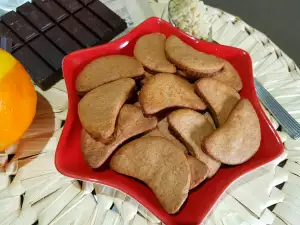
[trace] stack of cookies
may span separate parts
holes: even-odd
[[[211,179],[217,172],[222,164],[231,165],[237,165],[246,162],[256,153],[260,145],[261,134],[259,121],[255,111],[249,100],[240,98],[239,92],[242,88],[242,82],[239,75],[233,66],[226,60],[198,51],[175,36],[166,37],[159,33],[153,33],[140,37],[136,42],[134,50],[134,57],[122,55],[113,55],[102,57],[91,62],[81,71],[76,80],[76,88],[78,95],[82,96],[78,106],[79,118],[83,127],[81,139],[81,150],[88,165],[92,168],[97,168],[101,166],[109,159],[110,168],[119,173],[139,179],[149,186],[156,195],[164,210],[171,215],[178,212],[188,196],[190,190],[195,188],[207,179]]]

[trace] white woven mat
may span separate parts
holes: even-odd
[[[54,165],[54,155],[61,131],[62,124],[67,114],[68,101],[64,81],[60,82],[48,91],[44,92],[36,88],[40,94],[37,114],[34,122],[26,134],[17,145],[0,154],[0,225],[18,224],[23,225],[38,223],[39,224],[56,224],[67,225],[92,224],[116,225],[127,224],[134,225],[161,224],[159,220],[140,204],[129,196],[108,186],[76,181],[59,174]],[[276,225],[287,224],[300,225],[300,155],[300,141],[295,141],[288,137],[286,133],[279,131],[278,132],[285,146],[285,153],[277,160],[243,177],[232,185],[223,196],[203,224],[216,225],[257,225],[272,224]],[[202,26],[208,30],[208,26],[213,25],[213,39],[220,43],[241,48],[249,52],[253,61],[254,74],[271,93],[288,111],[296,120],[300,122],[299,90],[300,82],[300,71],[292,60],[266,36],[234,16],[211,7],[203,5],[202,18]],[[166,4],[150,1],[156,15],[166,17]],[[275,128],[280,129],[275,119],[266,112]],[[286,159],[288,159],[282,168],[277,165]],[[267,207],[277,204],[271,211]],[[277,186],[284,183],[281,191]]]

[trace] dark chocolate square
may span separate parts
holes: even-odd
[[[57,26],[53,28],[45,33],[46,36],[59,48],[66,54],[68,54],[74,51],[81,49],[81,46],[75,41],[65,32]]]
[[[5,25],[1,23],[0,24],[0,36],[3,37],[7,37],[11,39],[12,41],[12,51],[13,51],[22,46],[23,44],[23,43],[9,28]]]
[[[109,27],[98,18],[95,14],[88,10],[89,9],[84,8],[75,14],[74,16],[85,25],[99,37],[106,42],[110,40],[115,36],[112,29]]]
[[[126,22],[122,19],[115,13],[111,10],[105,5],[101,2],[100,1],[96,1],[88,5],[89,10],[90,9],[103,20],[112,28],[114,29],[116,33],[120,33],[121,32],[127,28],[127,26]]]
[[[97,45],[100,41],[97,37],[93,34],[81,24],[76,20],[72,17],[69,17],[69,18],[63,21],[60,25],[74,38],[84,46],[87,47],[89,47]]]
[[[90,3],[94,1],[95,0],[80,0],[84,5],[88,5]]]
[[[33,0],[33,2],[51,18],[56,22],[59,22],[68,17],[68,15],[66,11],[61,7],[53,0]]]
[[[56,2],[57,2],[61,5],[68,11],[73,14],[75,12],[79,10],[83,7],[81,3],[80,3],[76,0],[56,0]]]
[[[44,37],[42,36],[40,36],[28,44],[33,48],[33,50],[36,52],[50,65],[56,70],[58,70],[60,69],[62,65],[62,61],[64,57],[64,54],[59,50],[50,42]]]
[[[43,12],[42,12],[34,5],[28,2],[26,2],[26,3],[17,8],[17,12],[19,13],[35,26],[39,31],[43,32],[48,29],[55,25],[53,23]]]
[[[27,42],[39,35],[38,31],[34,28],[22,17],[20,15],[13,11],[12,11],[2,16],[2,18],[3,22],[9,27],[21,38],[26,42]]]
[[[30,76],[34,83],[40,87],[41,89],[45,90],[49,88],[61,79],[61,75],[55,73],[55,71],[50,68],[39,56],[26,46],[24,46],[13,53],[14,57],[16,57],[22,64],[28,72]],[[53,75],[56,74],[55,76]]]

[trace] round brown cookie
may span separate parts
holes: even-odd
[[[89,166],[93,168],[97,168],[101,166],[116,149],[120,145],[127,140],[137,135],[148,131],[154,128],[157,124],[157,119],[154,117],[145,118],[140,107],[132,105],[126,104],[121,108],[118,118],[116,129],[116,137],[114,141],[110,144],[106,145],[101,142],[94,139],[84,130],[83,130],[81,138],[81,150],[85,159]]]
[[[107,158],[108,155],[110,155],[110,148],[106,148],[106,145],[104,144],[100,141],[98,141],[91,136],[85,129],[82,129],[81,136],[81,151],[85,160],[90,167],[93,168],[98,168],[99,163],[99,159],[102,159]]]
[[[230,86],[238,92],[242,89],[243,85],[240,77],[238,73],[235,69],[228,61],[224,60],[224,65],[223,69],[215,74],[212,78],[216,79]]]
[[[205,139],[203,143],[203,147],[207,153],[217,160],[225,164],[231,165],[235,165],[243,163],[251,158],[257,151],[260,145],[261,137],[261,133],[259,120],[255,111],[252,105],[249,100],[245,99],[241,99],[236,106],[232,111],[227,120],[221,127]]]
[[[190,190],[196,187],[197,186],[207,178],[208,172],[209,170],[205,163],[204,163],[192,156],[186,154],[188,154],[186,147],[179,141],[173,136],[172,135],[172,139],[169,139],[171,141],[183,150],[186,155],[189,164],[191,175],[191,179]],[[155,128],[155,129],[151,131],[142,137],[163,137],[168,138],[161,133],[158,128]],[[175,142],[173,141],[176,140]]]
[[[142,64],[138,61],[135,58],[123,55],[111,55],[109,56],[105,56],[97,59],[88,64],[79,74],[76,80],[76,89],[78,93],[83,94],[95,88],[107,83],[123,78],[137,78],[143,76],[144,70]]]
[[[186,156],[189,164],[191,175],[191,179],[190,190],[195,188],[196,187],[200,184],[207,178],[209,170],[205,163],[202,162],[196,158],[189,155]]]
[[[211,123],[201,114],[192,110],[186,109],[180,109],[171,113],[168,117],[168,119],[170,126],[174,132],[178,134],[187,147],[190,154],[195,157],[199,160],[206,164],[208,168],[208,178],[210,178],[217,172],[221,165],[220,161],[217,161],[203,151],[202,146],[203,139],[212,133],[214,129]]]
[[[139,101],[142,107],[145,114],[150,115],[154,114],[166,109],[171,108],[181,107],[185,108],[189,108],[200,111],[205,109],[206,107],[205,103],[194,93],[194,86],[187,81],[175,75],[171,74],[164,73],[160,73],[148,79],[148,80],[143,86],[140,92],[139,97]]]
[[[167,139],[160,137],[142,137],[131,142],[121,147],[112,158],[110,162],[110,167],[115,171],[119,173],[139,179],[148,185],[154,193],[162,206],[167,213],[172,214],[178,212],[188,196],[190,185],[191,176],[188,162],[184,153],[175,145]]]
[[[196,82],[195,86],[195,90],[198,95],[206,102],[211,112],[217,127],[221,126],[225,122],[229,115],[232,110],[239,100],[241,96],[234,89],[220,81],[210,78],[203,78]]]
[[[154,72],[158,72],[163,73],[161,72],[170,73],[174,73],[176,72],[176,68],[173,64],[168,61],[165,55],[165,51],[164,50],[166,38],[164,34],[158,33],[151,33],[153,34],[148,34],[143,36],[138,39],[134,48],[134,57],[143,64],[143,66],[150,70]]]
[[[181,70],[186,72],[189,76],[193,76],[195,79],[203,77],[211,76],[222,69],[225,63],[218,57],[201,52],[188,45],[181,40],[175,36],[170,36],[166,41],[165,50],[168,60]]]
[[[135,86],[135,81],[129,78],[125,78],[101,86],[91,91],[84,96],[80,101],[78,105],[78,112],[79,118],[83,127],[95,138],[106,144],[112,141],[114,137],[114,133],[117,117],[121,108],[127,99],[131,92]]]

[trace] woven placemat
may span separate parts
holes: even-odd
[[[103,224],[107,225],[130,224],[142,225],[151,224],[162,224],[159,220],[135,200],[124,193],[108,186],[78,181],[65,177],[58,173],[54,164],[54,157],[55,151],[67,113],[68,100],[64,81],[60,81],[57,85],[45,92],[36,87],[39,93],[38,108],[35,119],[31,127],[18,144],[8,149],[0,155],[0,225],[15,224],[50,224]],[[233,184],[222,197],[203,223],[211,225],[216,224],[233,225],[248,224],[252,225],[273,224],[299,224],[300,218],[300,156],[300,141],[291,140],[271,115],[266,111],[268,117],[279,134],[285,146],[285,153],[275,161],[243,177]],[[213,26],[213,37],[216,42],[241,48],[249,52],[253,61],[254,74],[270,92],[288,111],[296,120],[300,121],[299,93],[300,80],[300,71],[292,60],[266,36],[234,16],[215,8],[202,4],[201,21],[203,29],[203,37],[208,34],[209,26]],[[163,10],[163,18],[168,18],[166,5]],[[150,3],[154,6],[159,3]]]

